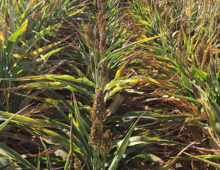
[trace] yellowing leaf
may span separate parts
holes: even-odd
[[[17,40],[18,36],[22,35],[25,31],[27,27],[28,22],[27,18],[24,23],[22,25],[19,30],[18,30],[9,37],[8,41],[13,42],[13,43]]]

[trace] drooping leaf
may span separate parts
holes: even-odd
[[[1,111],[0,112],[0,120],[6,120],[11,119],[8,121],[10,121],[20,124],[26,124],[30,126],[44,126],[42,127],[50,126],[49,123],[44,122],[46,121],[42,121],[34,119],[21,115],[16,115],[12,113]]]

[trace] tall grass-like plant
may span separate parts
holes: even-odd
[[[59,1],[48,2],[40,1],[28,1],[20,0],[16,1],[6,0],[2,0],[0,3],[0,20],[1,24],[0,33],[0,65],[1,69],[0,74],[1,79],[0,84],[1,91],[0,94],[1,98],[0,100],[1,120],[4,120],[6,115],[10,112],[15,113],[33,101],[29,100],[25,100],[24,97],[15,95],[10,89],[23,83],[13,81],[15,78],[27,75],[32,75],[45,74],[51,71],[51,68],[48,69],[47,61],[50,56],[58,52],[62,49],[61,41],[51,42],[51,38],[55,36],[55,34],[62,24],[64,20],[69,18],[81,11],[82,7],[79,2]],[[18,161],[26,167],[32,168],[35,166],[23,158],[16,152],[5,145],[1,143],[1,154],[14,160]],[[22,94],[31,93],[31,90],[23,90]],[[4,128],[4,132],[8,131],[13,128]],[[30,122],[35,120],[29,120],[29,125],[32,126]],[[24,120],[26,118],[21,116],[20,118]],[[3,113],[6,113],[5,117]],[[15,166],[19,168],[19,165]]]
[[[25,75],[47,73],[51,70],[47,68],[47,61],[51,55],[56,53],[60,51],[63,47],[61,47],[61,41],[54,42],[50,42],[50,37],[54,36],[54,35],[61,25],[64,19],[77,13],[76,7],[73,6],[75,2],[64,1],[62,5],[60,1],[55,1],[52,3],[48,3],[41,1],[25,1],[21,0],[17,1],[9,1],[3,0],[0,2],[1,26],[1,33],[0,31],[1,39],[1,78],[9,79],[12,78],[20,77]],[[5,100],[0,103],[6,103],[1,106],[2,110],[9,110],[9,104],[10,92],[5,92],[1,94]],[[1,88],[9,88],[13,86],[13,82],[1,80]],[[15,102],[15,106],[10,108],[18,107],[19,103]],[[66,8],[70,8],[67,11]]]
[[[23,84],[23,86],[14,89],[36,88],[63,89],[71,91],[73,95],[73,104],[55,92],[53,95],[55,95],[56,99],[50,99],[51,92],[48,91],[48,97],[46,98],[30,96],[25,96],[43,102],[57,108],[63,117],[63,121],[54,123],[54,126],[65,129],[64,134],[70,137],[69,145],[65,145],[65,151],[68,150],[65,168],[70,167],[74,157],[76,164],[83,164],[88,168],[98,169],[100,168],[104,169],[109,166],[112,158],[108,154],[112,148],[112,137],[110,129],[106,129],[105,121],[108,116],[112,114],[113,110],[117,109],[121,105],[119,104],[115,109],[114,107],[106,108],[106,100],[122,89],[130,87],[144,80],[137,76],[125,76],[122,80],[120,77],[126,69],[126,67],[131,60],[129,58],[132,56],[126,56],[128,49],[134,47],[135,45],[155,39],[155,37],[145,38],[135,42],[128,43],[128,35],[124,25],[118,25],[122,19],[120,16],[119,2],[114,2],[101,2],[92,4],[92,6],[88,8],[86,12],[92,16],[89,17],[90,23],[86,25],[82,23],[83,34],[82,32],[79,38],[79,52],[86,65],[85,75],[76,68],[72,68],[81,73],[75,76],[68,75],[58,75],[52,74],[32,76],[17,78],[16,81],[31,81],[33,82]],[[87,98],[87,101],[90,106],[90,120],[89,122],[87,112],[81,113],[78,107],[79,104],[74,96],[75,92],[78,96]],[[118,153],[123,154],[130,135],[124,138],[125,142]],[[56,132],[50,132],[47,130],[42,131],[50,136],[51,140],[57,140],[60,139],[52,134]],[[115,163],[111,163],[111,167],[116,167],[120,158]],[[70,119],[66,116],[65,112],[68,112]],[[94,10],[94,14],[88,13]],[[112,102],[113,104],[117,102],[117,100]],[[62,127],[62,122],[66,123]],[[118,67],[122,65],[122,69]],[[125,63],[126,59],[129,62]],[[132,129],[128,132],[131,133]],[[84,107],[82,104],[82,110]]]
[[[219,167],[217,147],[219,147],[219,67],[218,49],[219,43],[216,35],[219,30],[216,22],[219,2],[187,1],[141,1],[143,0],[124,2],[107,0],[81,1],[58,0],[44,1],[19,1],[1,1],[1,18],[2,26],[0,31],[1,55],[3,61],[0,81],[1,85],[0,90],[1,99],[0,112],[0,141],[0,167],[42,169],[121,169],[125,168],[144,169],[162,169],[192,167],[196,166],[201,170],[210,166]],[[15,146],[11,145],[11,141],[19,141]],[[11,159],[13,164],[9,165]]]
[[[146,43],[142,45],[142,50],[138,51],[158,61],[162,67],[160,69],[164,66],[165,75],[162,79],[166,80],[167,79],[171,85],[168,89],[164,89],[165,94],[166,94],[187,100],[198,107],[200,114],[207,115],[208,119],[208,127],[210,124],[212,131],[211,140],[215,142],[215,147],[219,148],[219,130],[218,126],[219,122],[219,115],[217,109],[219,104],[219,75],[219,54],[218,50],[219,44],[218,38],[219,30],[219,23],[218,19],[219,3],[218,1],[211,1],[207,2],[203,1],[183,1],[179,0],[174,2],[159,1],[154,4],[152,3],[144,3],[143,1],[131,2],[131,16],[136,20],[141,32],[147,36],[153,36],[161,34],[165,34],[166,35],[155,40],[154,43]]]

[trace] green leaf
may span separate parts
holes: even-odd
[[[186,76],[181,72],[181,79],[183,84],[188,90],[192,91],[192,88],[190,82]]]
[[[9,122],[15,115],[16,114],[13,115],[5,121],[0,125],[0,131],[1,131],[6,127]]]
[[[71,11],[68,15],[68,17],[71,17],[81,12],[86,8],[84,7],[76,11],[72,12]]]
[[[83,120],[79,111],[78,105],[76,99],[75,94],[74,96],[74,92],[73,95],[74,105],[75,115],[79,128],[80,132],[82,129],[82,134],[88,139],[89,139],[89,135],[86,129],[86,127],[84,123],[84,120]]]
[[[28,23],[28,22],[27,18],[25,21],[19,29],[8,38],[8,43],[6,49],[7,52],[10,52],[10,50],[15,42],[17,41],[18,37],[22,35],[25,31],[27,27]]]
[[[142,116],[142,118],[145,119],[166,120],[184,120],[189,118],[189,117],[182,115],[178,115],[170,114],[166,115],[164,114],[154,113],[150,111],[134,111],[130,112],[127,112],[123,117],[124,122],[127,119],[132,120],[138,118],[141,114]]]
[[[27,159],[21,158],[23,157],[12,149],[1,143],[0,144],[0,154],[7,156],[17,161],[18,161],[25,166],[32,169],[36,169],[35,168],[31,163],[26,160]]]
[[[205,72],[199,69],[198,69],[194,66],[192,66],[193,70],[198,74],[198,77],[195,78],[200,78],[202,82],[203,81],[207,81],[207,76],[209,75]]]
[[[30,49],[34,49],[32,47],[43,37],[48,34],[52,31],[60,27],[61,25],[61,23],[56,24],[51,26],[50,25],[47,27],[39,31],[41,32],[38,33],[25,43],[25,53],[27,54],[32,50]]]
[[[42,129],[38,130],[46,134],[57,141],[58,142],[59,142],[67,146],[69,143],[67,139],[61,135],[51,130],[49,130],[44,128]]]
[[[127,147],[129,142],[129,140],[134,129],[136,125],[140,118],[140,116],[138,120],[136,120],[136,121],[133,125],[129,130],[125,137],[122,141],[113,160],[109,168],[109,170],[116,170],[117,167]]]
[[[211,109],[213,113],[212,112],[214,122],[215,124],[215,129],[218,135],[219,138],[220,136],[220,106],[216,103],[214,103],[210,102],[211,108]]]
[[[81,93],[88,97],[89,99],[93,99],[93,93],[92,93],[84,88],[78,86],[64,81],[50,82],[45,81],[43,82],[39,82],[29,83],[22,86],[19,88],[44,88],[61,89],[65,89],[70,90]]]
[[[27,27],[28,22],[27,18],[25,21],[19,29],[20,30],[18,30],[14,33],[8,38],[8,41],[13,43],[16,42],[16,41],[20,35],[22,35],[25,31]]]
[[[120,84],[122,80],[113,80],[111,81],[106,85],[104,90],[106,91],[106,90],[110,89],[115,86],[120,85]]]
[[[175,93],[164,92],[167,94],[171,96],[173,96],[181,99],[185,99],[192,102],[196,103],[200,103],[201,102],[197,100],[199,99],[194,99],[196,98],[186,96],[174,94]]]
[[[220,154],[218,155],[201,155],[195,156],[199,158],[212,159],[219,159],[220,161]]]
[[[191,158],[193,158],[206,163],[218,169],[220,169],[220,164],[213,162],[203,158],[196,156],[194,156],[188,153],[184,152],[184,154],[185,154]]]
[[[165,162],[160,158],[155,155],[151,154],[140,154],[135,157],[145,159],[152,162],[153,162],[157,164],[161,164]]]
[[[2,156],[1,154],[0,159],[0,169],[12,169],[19,168],[18,164],[17,166],[15,162],[10,161],[10,160],[8,156]]]
[[[184,145],[181,143],[169,140],[157,138],[158,137],[150,137],[136,136],[132,136],[134,137],[130,137],[129,141],[128,146],[132,146],[140,144],[145,144],[154,143],[169,144]]]
[[[108,93],[105,97],[105,101],[110,97],[112,96],[123,89],[127,87],[116,87]]]
[[[40,47],[42,48],[37,48],[37,49],[31,52],[31,54],[36,56],[37,55],[41,55],[39,54],[47,51],[52,48],[61,44],[63,42],[61,41],[57,41],[59,42],[55,42],[50,44],[46,46]]]
[[[48,74],[46,75],[31,76],[21,77],[22,78],[12,79],[15,81],[22,81],[37,80],[46,80],[44,79],[53,80],[60,80],[58,79],[63,80],[70,81],[83,84],[87,85],[91,87],[94,87],[95,89],[95,84],[93,82],[89,81],[87,77],[77,78],[74,77],[69,75],[60,75],[52,74]]]
[[[220,120],[220,106],[216,103],[212,103],[211,101],[211,107],[214,113],[215,120],[218,121]]]
[[[47,122],[41,121],[34,119],[24,116],[20,115],[16,115],[12,113],[1,111],[0,112],[0,120],[6,120],[10,118],[12,118],[9,120],[18,124],[26,124],[32,126],[41,126],[46,127],[44,126],[49,126],[49,124],[45,123]]]
[[[38,58],[40,59],[36,61],[40,61],[48,59],[51,55],[52,55],[66,48],[64,47],[59,47],[61,48],[57,48],[49,52],[44,55],[43,54],[41,58]]]
[[[64,168],[64,170],[66,170],[70,169],[71,164],[70,166],[72,160],[73,148],[73,135],[72,131],[73,121],[71,121],[70,137],[69,144],[69,152],[67,156],[66,161]]]
[[[85,138],[81,133],[78,128],[74,125],[74,122],[72,125],[72,132],[75,137],[76,138],[73,138],[77,140],[74,140],[74,144],[76,144],[85,155],[89,157],[92,157],[92,155],[90,147],[88,145],[87,139],[85,139]],[[71,127],[63,123],[57,121],[51,120],[52,121],[51,123],[55,125],[53,126],[57,126],[64,130],[65,128],[65,131],[70,131],[70,129]]]
[[[163,36],[165,35],[161,35],[157,36],[148,38],[142,39],[133,43],[129,44],[125,46],[110,53],[107,57],[109,59],[110,58],[116,54],[122,52],[135,46],[136,45],[150,41],[158,38],[162,36]]]

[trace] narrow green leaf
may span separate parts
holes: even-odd
[[[8,38],[8,43],[6,49],[7,52],[10,52],[10,50],[15,42],[17,41],[18,37],[22,35],[25,31],[27,27],[28,23],[28,22],[27,18],[25,21],[19,29]]]
[[[0,131],[4,129],[4,126],[5,128],[10,121],[10,119],[11,121],[14,117],[15,116],[20,113],[22,113],[22,111],[26,109],[31,105],[29,105],[25,107],[13,115],[0,125]]]
[[[188,90],[192,91],[192,88],[190,83],[187,77],[181,72],[181,79],[183,84]]]
[[[70,135],[70,139],[69,142],[70,140],[69,145],[69,152],[67,156],[66,162],[64,168],[64,170],[72,169],[70,168],[71,164],[73,151],[73,135],[72,131],[73,121],[71,121]]]
[[[40,47],[42,48],[38,48],[30,53],[33,55],[40,55],[40,53],[45,52],[50,49],[61,44],[63,42],[61,41],[57,41],[59,42],[55,42],[50,44],[46,46]]]
[[[61,81],[53,82],[49,82],[45,81],[43,82],[39,82],[29,83],[22,86],[19,88],[46,88],[61,89],[65,89],[70,90],[81,93],[88,97],[89,99],[93,99],[93,93],[92,93],[84,88],[78,86],[67,82]]]
[[[129,141],[128,146],[132,146],[140,144],[144,144],[155,143],[167,144],[171,144],[174,145],[172,144],[179,145],[184,145],[184,144],[177,142],[169,140],[157,138],[155,137],[150,137],[136,136],[132,136],[134,137],[130,137]]]
[[[140,116],[138,120],[136,120],[136,121],[132,126],[128,132],[125,137],[122,141],[113,160],[109,168],[109,170],[116,170],[117,167],[127,147],[129,142],[129,140],[134,129],[136,125],[140,118]]]
[[[40,61],[48,59],[51,55],[52,55],[66,48],[64,47],[59,47],[61,48],[57,48],[49,52],[44,55],[43,54],[41,58],[38,58],[40,59],[36,61]]]
[[[74,77],[69,75],[60,75],[52,74],[48,74],[46,75],[30,76],[23,77],[15,79],[12,80],[15,81],[26,81],[33,80],[31,81],[36,80],[46,80],[44,79],[53,80],[60,80],[58,79],[63,80],[70,81],[83,84],[87,85],[91,87],[95,87],[95,84],[89,80],[88,79],[87,77],[77,78]]]
[[[165,120],[184,120],[189,118],[189,117],[182,115],[169,114],[169,115],[162,114],[156,113],[149,111],[131,111],[133,112],[128,112],[123,116],[123,120],[130,119],[135,119],[139,117],[141,114],[143,119],[150,119],[148,118],[152,119]]]
[[[207,81],[207,76],[209,75],[205,72],[199,69],[198,69],[194,66],[192,66],[193,70],[198,74],[198,77],[195,78],[199,78],[203,81]]]
[[[28,22],[27,18],[22,25],[19,29],[20,30],[18,30],[14,33],[8,38],[8,41],[13,43],[16,42],[16,41],[20,35],[22,35],[25,31],[27,27],[28,23]]]
[[[220,154],[216,155],[200,155],[194,157],[209,159],[216,159],[220,160]]]
[[[0,131],[2,131],[7,125],[10,121],[15,115],[15,114],[9,118],[0,125]]]
[[[184,152],[184,154],[185,154],[191,158],[194,158],[201,161],[206,163],[218,169],[220,169],[220,164],[213,162],[203,158],[196,156],[194,156],[188,153]]]
[[[76,11],[72,12],[68,14],[68,17],[71,17],[81,12],[86,8],[84,7]]]
[[[152,162],[153,162],[157,164],[161,164],[165,162],[160,158],[155,155],[151,154],[140,154],[135,157],[145,159]]]
[[[20,124],[26,124],[32,126],[41,126],[46,127],[44,126],[49,126],[49,122],[48,125],[46,122],[42,121],[41,121],[34,119],[24,116],[20,115],[16,115],[12,113],[1,111],[0,112],[0,120],[6,120],[10,118],[12,119],[10,121]]]
[[[117,53],[123,52],[123,51],[133,47],[136,45],[150,41],[158,38],[162,36],[163,36],[165,35],[161,35],[157,36],[148,38],[142,39],[133,43],[129,44],[125,46],[110,53],[107,57],[107,58],[111,58],[111,56],[115,55]]]
[[[74,92],[73,95],[74,105],[75,115],[79,128],[80,132],[82,129],[82,134],[88,139],[89,139],[89,135],[86,129],[86,127],[84,123],[84,121],[81,116],[78,106],[75,95],[74,96]]]
[[[54,139],[59,142],[67,146],[69,143],[67,139],[61,135],[57,133],[54,131],[43,128],[43,129],[38,130],[46,134]]]
[[[18,161],[25,166],[32,169],[36,169],[35,168],[31,163],[26,160],[27,159],[21,158],[23,157],[12,149],[1,143],[0,144],[0,154],[2,154],[11,158],[17,161]]]
[[[173,93],[165,92],[167,94],[171,96],[173,96],[181,99],[185,99],[192,102],[196,103],[200,103],[198,100],[192,97],[185,96],[181,95],[178,95]]]
[[[38,33],[34,36],[27,42],[25,44],[25,53],[27,54],[29,52],[31,51],[29,50],[33,49],[32,47],[44,36],[48,34],[54,30],[60,27],[61,25],[61,23],[59,23],[52,26],[49,26],[45,28]]]

